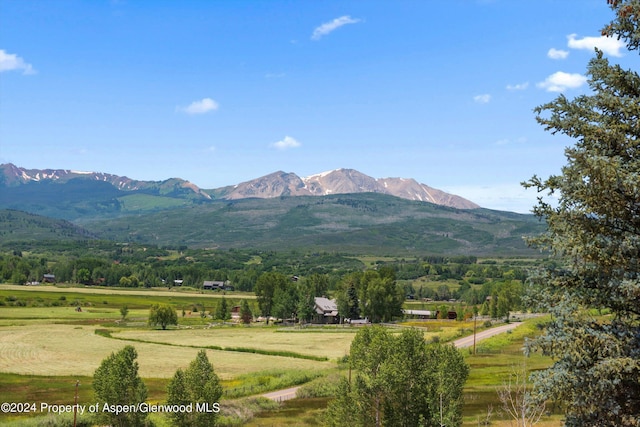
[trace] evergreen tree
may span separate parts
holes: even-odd
[[[218,306],[217,315],[218,318],[224,321],[229,320],[231,317],[231,313],[226,298],[223,296],[220,301]]]
[[[240,316],[242,323],[246,324],[250,324],[253,318],[252,312],[246,299],[243,299],[241,303]]]
[[[542,399],[553,399],[563,404],[567,426],[640,426],[640,78],[637,73],[610,63],[598,50],[586,69],[592,93],[570,100],[562,95],[553,101],[537,108],[537,119],[547,130],[577,139],[575,145],[566,149],[567,164],[559,175],[543,180],[535,176],[525,186],[535,187],[540,192],[558,194],[558,202],[554,206],[540,198],[534,212],[548,223],[548,232],[530,242],[534,245],[549,250],[566,261],[563,267],[545,269],[530,280],[536,293],[529,296],[553,313],[553,320],[542,337],[530,345],[530,350],[540,349],[555,359],[552,367],[537,374],[534,378]],[[637,0],[608,0],[617,16],[602,33],[626,39],[629,49],[638,49],[640,4]],[[590,309],[606,310],[611,314],[606,321],[592,317]]]
[[[394,278],[393,270],[385,269],[381,273],[373,270],[348,274],[339,284],[336,293],[336,300],[339,312],[345,317],[356,319],[360,316],[368,317],[373,323],[390,321],[402,315],[402,303],[404,299],[404,293],[402,288],[398,286]]]

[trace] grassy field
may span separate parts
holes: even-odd
[[[8,303],[22,301],[24,306],[0,306],[0,402],[22,402],[72,403],[75,382],[80,380],[79,394],[81,403],[93,403],[92,374],[105,357],[128,344],[135,345],[141,374],[149,389],[149,401],[160,402],[166,398],[166,383],[178,368],[185,368],[201,348],[205,348],[217,374],[223,379],[225,405],[232,411],[253,405],[237,398],[304,383],[314,378],[341,374],[338,360],[347,354],[356,329],[348,327],[311,327],[307,328],[254,325],[249,327],[213,324],[196,316],[179,317],[179,326],[165,331],[152,329],[146,326],[149,305],[157,302],[174,304],[177,310],[185,301],[211,301],[220,295],[190,294],[172,291],[41,287],[26,288],[1,285],[0,299]],[[493,425],[502,426],[496,389],[512,369],[523,362],[522,349],[524,337],[536,334],[535,319],[511,333],[492,338],[478,346],[478,355],[471,355],[469,350],[463,350],[472,371],[465,389],[465,426],[477,426],[489,407],[493,407]],[[259,415],[241,424],[252,426],[316,426],[329,398],[305,398],[288,402],[274,410],[254,409]],[[432,321],[428,322],[407,322],[404,326],[423,328],[426,339],[450,340],[472,332],[472,322]],[[547,366],[550,360],[535,355],[526,362],[531,370]],[[125,322],[120,321],[120,308],[125,303],[131,308]],[[560,425],[556,416],[545,421],[549,427]],[[81,299],[82,311],[78,312],[70,305]],[[0,413],[0,425],[9,422],[10,417]],[[59,301],[63,306],[50,306],[53,301]]]
[[[30,306],[42,307],[55,305],[64,306],[75,304],[83,306],[119,307],[126,305],[130,308],[147,308],[154,304],[170,304],[177,308],[189,308],[195,305],[210,307],[217,305],[220,298],[224,297],[231,302],[238,301],[244,299],[255,300],[255,295],[238,292],[224,294],[216,291],[206,291],[184,290],[179,288],[165,289],[139,289],[87,287],[37,286],[24,286],[1,284],[0,289],[0,306],[17,306],[16,302],[28,302]]]
[[[279,351],[326,358],[334,363],[338,358],[348,355],[350,345],[354,335],[354,330],[350,328],[343,332],[339,329],[321,330],[307,329],[303,330],[290,328],[281,329],[262,327],[214,327],[205,329],[162,331],[158,330],[122,330],[112,336],[119,338],[166,343],[171,345],[190,346],[200,346],[207,345],[228,348],[253,348],[275,352]]]

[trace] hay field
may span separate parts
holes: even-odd
[[[311,356],[323,356],[333,361],[348,354],[352,339],[355,335],[353,328],[342,332],[338,329],[329,331],[298,330],[284,331],[272,328],[256,327],[239,327],[213,327],[208,329],[157,330],[122,330],[112,335],[118,338],[168,343],[173,345],[196,346],[217,346],[225,348],[236,347],[244,347],[272,351],[288,351]]]
[[[74,306],[63,306],[61,307],[2,307],[0,310],[0,319],[21,319],[26,320],[43,319],[47,319],[51,322],[58,320],[83,321],[89,319],[117,319],[121,317],[119,309],[115,308],[89,307],[82,307],[82,311],[78,312]],[[135,316],[148,315],[148,310],[137,310]],[[128,316],[133,316],[134,311],[130,310]]]
[[[255,295],[241,293],[226,295],[220,293],[192,291],[183,291],[177,288],[170,290],[165,288],[157,289],[145,289],[133,288],[129,289],[119,288],[109,289],[111,288],[89,287],[67,287],[52,285],[26,286],[20,285],[0,284],[0,291],[44,292],[59,293],[77,293],[103,295],[126,295],[164,297],[185,297],[194,296],[206,298],[218,299],[225,295],[228,298],[256,299]]]
[[[141,376],[149,378],[170,378],[178,368],[185,368],[196,356],[198,349],[157,344],[128,342],[95,335],[95,327],[70,325],[47,325],[37,324],[24,326],[9,326],[0,328],[0,372],[23,374],[59,376],[68,375],[82,375],[91,376],[104,358],[128,344],[133,345],[138,352],[138,360]],[[335,362],[321,362],[303,359],[224,351],[208,350],[208,356],[220,378],[228,379],[244,374],[272,369],[324,370],[335,366]]]

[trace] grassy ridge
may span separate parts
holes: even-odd
[[[306,250],[375,255],[414,256],[422,254],[472,254],[477,256],[496,255],[535,255],[522,241],[523,236],[542,232],[544,227],[535,217],[485,209],[461,210],[374,193],[364,193],[313,197],[290,197],[197,202],[148,194],[115,194],[108,207],[86,200],[70,201],[70,215],[59,212],[54,215],[45,209],[35,208],[30,211],[73,220],[76,224],[16,211],[0,210],[0,234],[4,241],[35,240],[76,240],[98,238],[108,240],[165,246],[185,245],[194,248],[248,248],[260,250]]]
[[[184,244],[191,247],[251,248],[272,250],[321,248],[325,250],[378,255],[393,254],[397,255],[422,253],[491,254],[532,254],[521,239],[523,235],[542,231],[542,225],[532,216],[483,209],[461,210],[401,199],[387,195],[366,193],[318,197],[284,197],[272,199],[248,199],[211,203],[138,216],[133,216],[104,221],[82,222],[86,227],[105,238],[123,241],[150,242],[161,245],[172,244]]]

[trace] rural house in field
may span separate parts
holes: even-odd
[[[224,290],[233,291],[234,287],[229,285],[225,282],[221,281],[204,281],[203,286],[203,290]]]
[[[203,290],[223,290],[224,288],[224,282],[222,281],[204,281],[203,286]]]
[[[404,309],[403,313],[406,318],[421,319],[430,319],[435,318],[436,314],[435,312],[427,310],[408,310]]]
[[[56,282],[55,275],[53,274],[44,274],[43,277],[42,282],[47,283],[54,283]]]
[[[338,323],[339,319],[338,314],[338,309],[335,300],[330,300],[324,297],[314,297],[314,305],[315,313],[313,317],[313,323],[329,324],[333,324]]]

